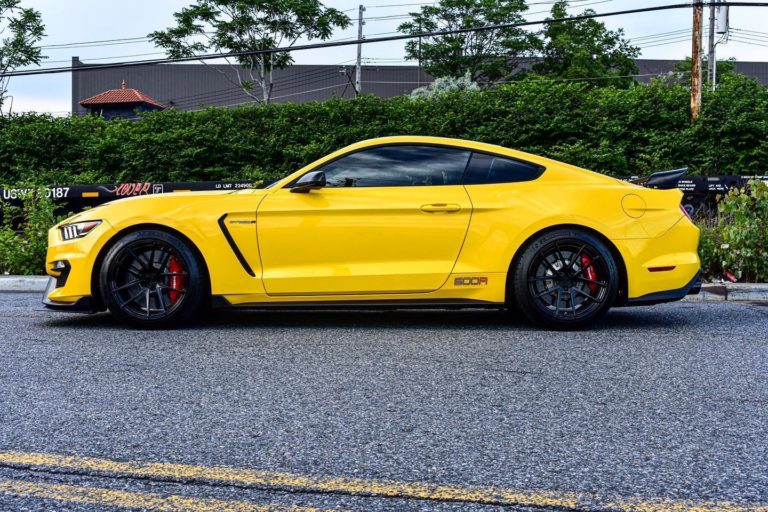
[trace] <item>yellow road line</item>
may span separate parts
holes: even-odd
[[[680,500],[623,498],[610,500],[588,493],[518,490],[489,487],[466,487],[425,483],[338,477],[311,476],[284,472],[166,463],[120,461],[101,458],[9,451],[0,451],[0,466],[23,468],[43,468],[106,475],[117,475],[160,480],[213,482],[248,487],[267,487],[305,491],[416,499],[536,507],[546,507],[576,510],[600,508],[604,510],[650,512],[672,511],[677,512],[768,512],[768,504],[746,505],[727,501],[699,502]]]
[[[126,462],[100,458],[6,451],[0,453],[0,464],[8,466],[66,469],[84,472],[115,474],[146,478],[210,481],[243,486],[261,486],[324,492],[448,501],[570,508],[576,508],[579,503],[577,497],[562,493],[557,494],[544,492],[499,490],[491,488],[471,488],[413,482],[379,481],[340,477],[317,477],[283,472],[165,463]]]
[[[165,496],[154,493],[133,492],[97,487],[89,487],[14,480],[0,480],[0,494],[29,498],[48,499],[57,501],[163,512],[183,511],[188,512],[320,512],[320,508],[274,505],[259,505],[241,501],[204,498],[193,498],[175,495]]]

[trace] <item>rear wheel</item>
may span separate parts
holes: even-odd
[[[195,253],[183,240],[169,233],[158,230],[143,230],[128,234],[116,242],[107,254],[100,270],[99,282],[101,295],[110,312],[120,320],[133,326],[145,328],[160,328],[176,326],[188,321],[203,308],[208,298],[207,281],[202,266]]]
[[[604,315],[615,301],[619,287],[619,272],[615,261],[608,247],[598,238],[590,234],[575,230],[559,230],[541,235],[527,246],[512,271],[509,294],[520,311],[530,320],[542,326],[566,329],[583,327]]]

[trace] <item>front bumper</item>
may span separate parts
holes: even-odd
[[[46,272],[51,276],[43,298],[43,303],[47,308],[68,311],[95,311],[95,303],[93,299],[92,280],[92,274],[98,254],[108,239],[112,229],[107,220],[103,222],[86,236],[78,239],[65,241],[61,239],[58,227],[52,228],[49,232],[46,260]]]
[[[51,276],[43,296],[43,305],[50,310],[89,313],[96,312],[91,296],[84,296],[79,298],[72,302],[66,302],[51,300],[49,297],[56,288],[60,280],[56,277]]]

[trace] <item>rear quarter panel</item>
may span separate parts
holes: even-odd
[[[573,225],[584,226],[600,233],[610,240],[644,239],[650,236],[642,223],[626,215],[622,207],[622,198],[634,188],[611,178],[557,164],[549,164],[543,175],[534,181],[502,184],[470,185],[466,187],[473,205],[473,215],[465,244],[457,263],[456,272],[507,272],[514,255],[525,242],[538,232],[558,225]],[[667,219],[668,227],[675,221]]]

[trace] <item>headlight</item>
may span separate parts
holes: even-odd
[[[62,239],[66,241],[84,237],[100,224],[101,220],[97,220],[93,221],[87,221],[64,225],[59,228],[61,233]]]

